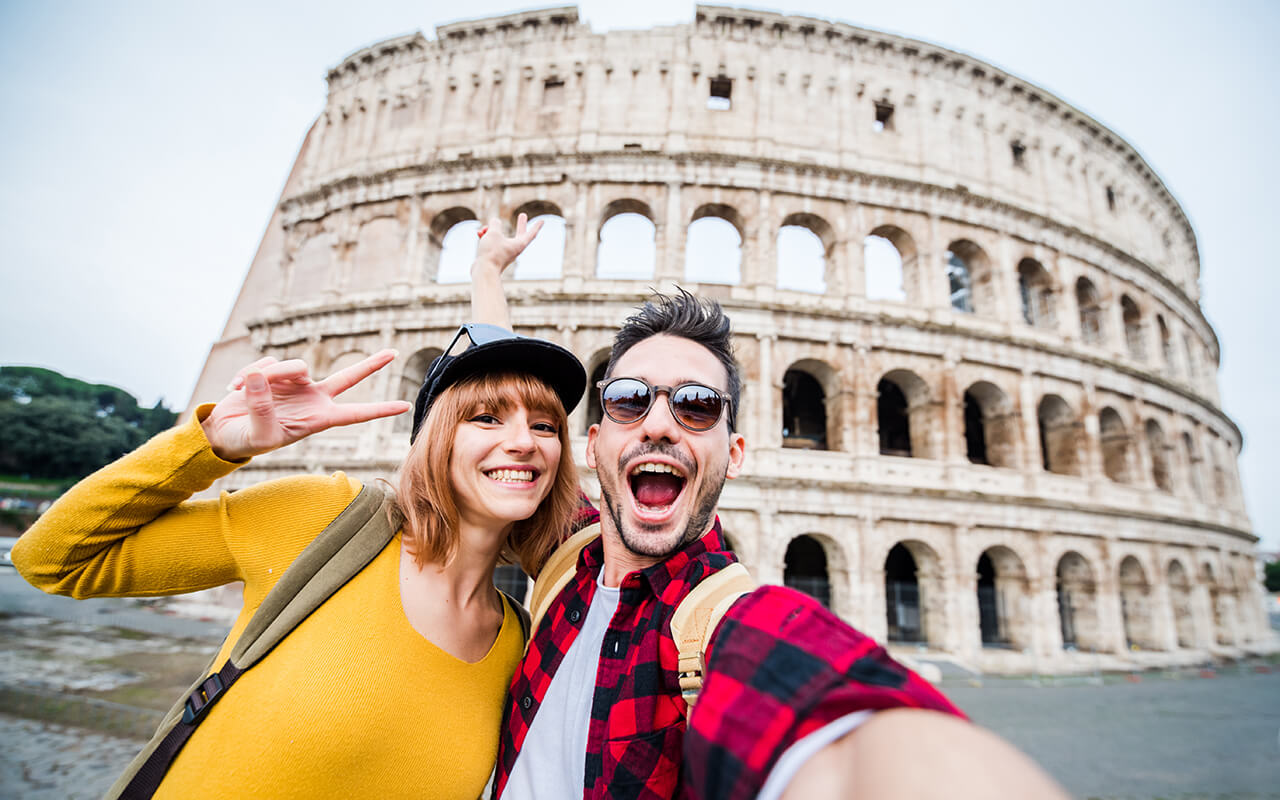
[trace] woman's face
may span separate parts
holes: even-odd
[[[552,488],[561,456],[562,447],[555,419],[545,412],[532,411],[517,402],[505,411],[479,406],[471,410],[457,426],[450,461],[450,477],[461,522],[504,529],[512,523],[531,517]]]

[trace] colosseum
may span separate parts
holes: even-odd
[[[615,326],[653,289],[685,288],[721,302],[731,315],[746,388],[739,423],[748,443],[748,474],[726,486],[720,509],[732,547],[759,580],[801,587],[900,654],[978,671],[1059,673],[1191,663],[1273,648],[1236,466],[1242,434],[1218,406],[1218,343],[1198,304],[1200,267],[1195,234],[1177,200],[1135,149],[1099,122],[1026,80],[939,46],[818,19],[701,5],[688,25],[595,33],[570,6],[451,24],[360,49],[328,72],[328,101],[307,135],[220,340],[213,345],[194,399],[217,398],[236,368],[264,354],[304,358],[322,375],[391,345],[402,358],[355,394],[412,399],[429,363],[468,314],[468,271],[480,220],[526,213],[547,223],[509,284],[515,328],[568,345],[600,376]],[[344,470],[366,480],[390,474],[407,449],[407,418],[335,431],[256,461],[221,482],[226,490],[290,472]],[[592,397],[571,416],[579,459],[598,407]]]

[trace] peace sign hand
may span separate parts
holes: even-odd
[[[397,356],[394,350],[383,350],[318,382],[312,381],[306,363],[297,359],[279,362],[269,356],[242,369],[230,387],[233,391],[217,403],[201,424],[215,454],[224,460],[235,461],[272,451],[329,428],[348,425],[403,413],[412,407],[405,401],[393,401],[341,404],[334,401],[336,397],[390,363]]]

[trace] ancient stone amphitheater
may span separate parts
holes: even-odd
[[[569,345],[598,376],[616,326],[652,288],[682,287],[719,300],[732,316],[746,386],[740,424],[749,444],[747,476],[726,486],[721,513],[733,547],[761,581],[783,581],[815,594],[846,619],[894,646],[975,669],[1071,671],[1129,664],[1187,663],[1271,645],[1236,466],[1242,434],[1217,405],[1218,343],[1200,308],[1196,236],[1177,201],[1138,152],[1099,122],[1027,81],[938,46],[815,19],[700,5],[689,25],[596,34],[571,6],[454,24],[361,49],[330,70],[328,101],[306,138],[222,337],[213,347],[194,399],[216,399],[234,370],[262,354],[306,358],[322,375],[389,345],[403,357],[362,394],[411,399],[429,363],[468,314],[467,270],[481,219],[527,213],[548,223],[510,284],[516,328]],[[408,447],[405,419],[334,432],[255,462],[222,482],[227,489],[298,470],[346,471],[365,479],[389,475]],[[600,413],[587,401],[571,418],[580,463],[586,428]]]

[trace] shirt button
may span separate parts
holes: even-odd
[[[575,609],[570,611],[568,615],[569,620],[573,623],[577,623],[580,619],[581,615],[579,611]]]
[[[525,695],[521,702],[522,707],[527,710],[531,707],[532,703],[532,699],[530,695]]]

